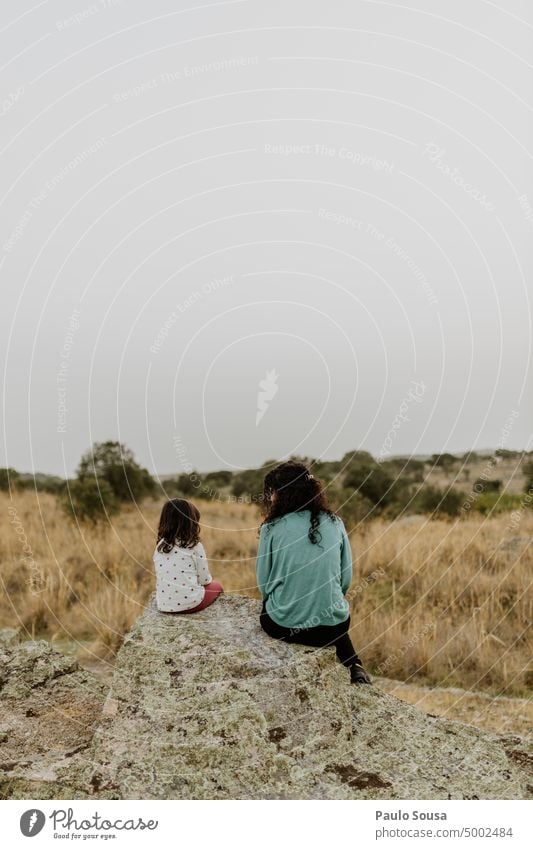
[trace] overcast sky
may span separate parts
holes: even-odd
[[[355,448],[376,454],[423,453],[492,447],[531,448],[531,249],[533,221],[531,7],[525,0],[358,2],[302,0],[225,2],[26,0],[1,6],[1,140],[0,255],[3,307],[0,319],[4,393],[3,466],[71,475],[82,453],[96,440],[121,439],[145,466],[160,473],[247,467],[295,453],[334,459]]]

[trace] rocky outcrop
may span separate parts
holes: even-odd
[[[107,689],[80,668],[75,659],[56,652],[45,641],[17,643],[16,632],[2,631],[0,635],[0,798],[71,798],[84,792],[83,782],[77,785],[74,779],[78,769],[88,766],[84,756],[91,744],[96,724],[100,719]]]
[[[336,663],[333,651],[286,645],[268,638],[258,626],[259,603],[239,596],[223,596],[211,607],[195,615],[178,616],[159,614],[151,603],[125,640],[118,657],[114,679],[91,742],[80,751],[70,769],[64,769],[65,755],[53,762],[55,789],[68,788],[54,795],[73,798],[236,799],[475,799],[521,799],[529,794],[524,768],[528,755],[520,740],[509,740],[506,745],[495,736],[466,725],[428,716],[375,687],[353,687],[344,668]],[[58,675],[58,681],[80,673],[73,669]],[[95,704],[102,693],[89,686]],[[44,687],[54,686],[48,676]],[[44,797],[33,789],[34,798]]]
[[[441,717],[473,725],[483,730],[498,734],[499,737],[521,737],[533,744],[533,700],[524,698],[510,697],[452,687],[426,686],[413,679],[406,682],[380,677],[375,681],[380,688],[415,706],[427,714],[435,714]]]
[[[352,687],[345,669],[336,664],[333,651],[281,644],[264,635],[258,624],[259,603],[248,599],[225,596],[209,609],[193,616],[163,615],[150,605],[134,627],[121,650],[108,706],[109,715],[95,735],[92,786],[108,796],[135,798],[396,798],[520,798],[524,793],[522,777],[511,765],[501,745],[488,735],[458,723],[431,718],[374,687]]]

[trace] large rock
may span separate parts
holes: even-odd
[[[211,607],[197,614],[178,616],[158,613],[152,603],[139,619],[121,649],[111,690],[89,754],[91,765],[87,777],[87,792],[104,798],[219,799],[273,798],[324,799],[521,799],[529,793],[521,759],[527,757],[516,741],[504,745],[496,736],[459,723],[428,716],[374,687],[352,687],[345,669],[336,663],[333,650],[318,650],[282,644],[267,637],[258,626],[259,602],[235,596],[223,596]]]
[[[224,596],[206,611],[188,616],[160,615],[151,603],[132,630],[119,654],[111,691],[87,671],[43,642],[21,642],[9,635],[0,645],[0,798],[325,798],[426,799],[449,798],[523,798],[532,795],[531,754],[526,739],[511,735],[501,738],[462,724],[428,716],[374,687],[352,687],[346,671],[335,662],[333,650],[316,650],[274,642],[258,626],[259,603],[241,597]]]
[[[100,718],[106,690],[97,680],[79,668],[76,661],[55,651],[44,641],[17,643],[17,638],[9,639],[6,631],[0,641],[0,798],[75,798],[85,793],[87,771],[89,767],[85,755],[91,744],[96,724]]]

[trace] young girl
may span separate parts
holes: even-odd
[[[165,503],[162,509],[157,537],[157,545],[153,557],[156,575],[156,605],[160,612],[189,613],[201,610],[213,603],[223,591],[222,585],[211,577],[204,548],[199,539],[200,529],[199,525],[200,513],[192,503],[182,499],[174,499]]]
[[[350,544],[342,520],[330,509],[322,486],[302,463],[284,462],[265,476],[263,507],[265,516],[261,529],[256,566],[257,582],[263,598],[263,607],[259,622],[266,633],[274,638],[316,647],[335,646],[338,660],[350,670],[351,683],[358,684],[371,683],[352,644],[349,634],[350,623],[349,606],[345,598],[352,579],[352,564]]]

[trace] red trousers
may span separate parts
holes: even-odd
[[[190,613],[197,612],[207,607],[213,603],[223,591],[222,585],[218,581],[214,580],[204,586],[205,594],[201,603],[193,608],[184,611],[180,611],[180,613]]]

